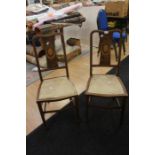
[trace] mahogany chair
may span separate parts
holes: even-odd
[[[52,102],[60,101],[62,100],[69,99],[74,107],[75,107],[76,111],[77,120],[79,120],[78,98],[78,94],[76,89],[73,83],[70,81],[69,76],[68,66],[66,56],[66,52],[64,39],[63,32],[63,28],[60,24],[59,26],[46,24],[48,25],[42,25],[39,29],[36,29],[36,34],[33,38],[33,46],[38,69],[38,71],[40,79],[40,85],[38,89],[38,92],[36,102],[38,106],[41,117],[44,124],[46,126],[45,114],[60,111],[58,110],[50,110],[50,111],[46,109],[46,105]],[[40,64],[36,50],[35,40],[37,39],[39,38],[42,47],[45,52],[46,58],[46,68],[41,69]],[[58,60],[56,55],[55,44],[55,38],[56,36],[60,36],[62,44],[64,56],[64,64],[61,63],[61,66]],[[59,70],[57,69],[61,69],[65,71],[65,75],[61,76],[58,76],[46,79],[43,77],[42,73],[47,71],[54,70]]]
[[[121,115],[121,123],[123,122],[123,118],[125,105],[125,99],[127,98],[128,94],[124,85],[119,75],[119,68],[120,66],[121,54],[122,38],[120,38],[119,47],[118,57],[118,61],[113,62],[112,60],[111,49],[111,45],[113,42],[113,32],[119,32],[121,35],[121,31],[117,29],[113,30],[111,30],[107,32],[105,32],[101,30],[95,30],[91,32],[90,37],[90,77],[88,81],[87,86],[85,93],[85,94],[87,98],[87,114],[86,112],[87,117],[87,121],[88,121],[88,117],[89,107],[98,107],[108,109],[118,109],[122,110]],[[108,106],[102,105],[96,105],[92,102],[92,98],[94,97],[110,98],[114,99],[111,101],[116,101],[117,105],[118,106],[114,106],[106,105]],[[93,49],[93,38],[94,34],[98,34],[101,36],[100,39],[99,49],[100,53],[98,60],[98,62],[95,62],[95,56],[98,57],[94,50]],[[115,74],[98,74],[94,73],[95,69],[99,68],[106,67],[112,67],[116,70]]]

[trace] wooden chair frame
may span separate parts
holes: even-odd
[[[66,73],[65,77],[66,76],[69,80],[69,74],[67,61],[66,52],[64,37],[63,32],[63,27],[60,25],[56,26],[56,25],[51,26],[48,32],[44,32],[44,27],[42,31],[42,29],[36,29],[36,34],[33,38],[33,39],[32,43],[36,59],[40,81],[40,84],[38,90],[36,103],[37,103],[40,114],[43,122],[44,126],[48,126],[46,125],[45,114],[48,113],[57,112],[61,110],[53,110],[47,111],[46,108],[47,103],[52,102],[60,101],[62,100],[69,99],[71,102],[72,106],[75,106],[76,114],[76,118],[79,123],[79,108],[78,103],[79,105],[78,96],[79,95],[74,96],[66,97],[59,99],[52,99],[40,100],[39,98],[39,94],[41,86],[43,82],[43,81],[48,80],[53,78],[43,79],[42,72],[53,70],[61,69],[65,69]],[[53,43],[54,43],[54,39],[56,35],[59,35],[61,38],[61,40],[63,48],[64,58],[64,62],[65,66],[59,67],[61,66],[58,66],[47,68],[41,70],[40,67],[39,59],[37,53],[35,45],[35,39],[38,38],[40,39],[43,46],[46,45],[42,42],[48,38],[51,38]],[[51,48],[53,49],[55,53],[55,47]],[[45,50],[46,52],[46,48],[44,48]],[[43,105],[44,103],[44,107],[43,109]],[[60,77],[59,75],[58,77]],[[55,76],[54,78],[56,78]]]
[[[121,36],[120,41],[118,46],[119,46],[118,60],[116,65],[112,65],[110,61],[109,63],[105,58],[105,62],[103,63],[97,64],[93,64],[93,35],[96,33],[98,33],[100,37],[101,36],[103,35],[103,37],[107,35],[107,32],[105,32],[101,30],[95,30],[91,32],[90,37],[90,75],[89,79],[87,83],[86,92],[85,90],[86,100],[86,113],[87,123],[89,120],[88,116],[89,112],[89,108],[92,107],[96,107],[106,109],[116,109],[121,110],[121,116],[120,125],[121,123],[122,125],[124,116],[125,102],[128,95],[126,90],[125,87],[123,87],[125,94],[123,95],[106,95],[90,94],[87,92],[89,87],[89,84],[93,75],[93,68],[100,67],[113,67],[117,70],[116,71],[115,75],[119,77],[120,83],[121,81],[121,80],[119,76],[119,71],[121,56],[122,42],[122,38]],[[94,97],[110,98],[114,98],[112,99],[115,100],[118,105],[118,106],[113,107],[107,106],[100,106],[91,104],[92,98]],[[112,33],[115,32],[119,32],[121,35],[122,37],[122,34],[121,30],[117,29],[115,29],[108,31],[108,34],[111,35],[111,43],[106,42],[109,44],[109,45],[113,43],[112,38]],[[100,39],[100,41],[99,46],[102,46],[102,43],[107,40],[104,40],[104,41]],[[120,97],[122,100],[122,102],[119,101]],[[122,86],[125,86],[123,84],[122,82]],[[99,47],[99,50],[100,50],[101,47]],[[111,60],[111,56],[110,54],[110,58]],[[109,50],[111,50],[110,47]]]

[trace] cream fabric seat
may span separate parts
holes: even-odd
[[[75,96],[79,95],[78,94],[72,82],[66,77],[58,77],[56,78],[44,80],[42,84],[41,85],[39,93],[38,100],[57,100],[71,97]]]
[[[114,75],[93,75],[90,80],[88,84],[88,88],[86,92],[87,95],[106,96],[104,97],[117,96],[126,96],[127,94],[127,92],[121,80],[118,76]]]

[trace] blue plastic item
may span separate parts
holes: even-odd
[[[107,16],[105,11],[106,10],[100,9],[98,13],[97,21],[97,25],[99,30],[107,31],[108,29],[108,23]],[[120,40],[120,33],[118,32],[114,32],[113,35],[113,39],[114,41],[118,41],[119,38]],[[124,31],[122,34],[122,39],[126,39],[127,35]]]
[[[100,30],[107,31],[108,29],[108,23],[106,13],[105,11],[101,9],[100,11],[99,9],[97,20],[98,29]]]
[[[114,32],[113,35],[113,39],[117,41],[119,38],[120,40],[120,33],[118,32]],[[124,39],[128,36],[127,35],[124,31],[122,34],[122,38]]]

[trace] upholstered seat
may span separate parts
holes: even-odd
[[[121,79],[118,76],[114,75],[93,75],[90,80],[88,84],[88,88],[86,92],[87,95],[94,95],[96,94],[98,96],[103,96],[107,97],[114,96],[126,96],[127,94],[126,90],[123,84],[122,83]]]
[[[59,77],[55,78],[46,80],[45,79],[41,85],[39,93],[38,100],[55,100],[67,98],[71,97],[76,96],[78,95],[76,90],[72,82],[66,77]]]

